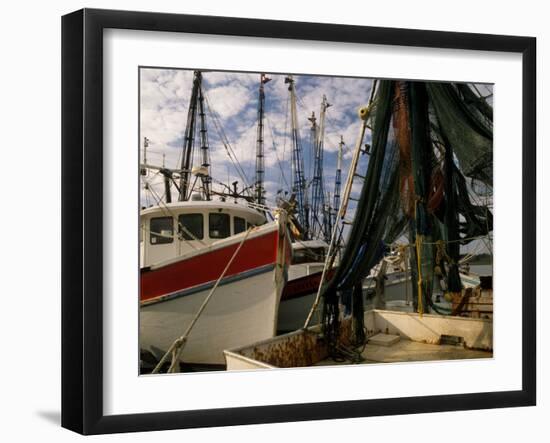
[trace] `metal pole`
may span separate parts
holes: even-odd
[[[305,214],[305,185],[303,160],[298,125],[296,105],[295,84],[292,76],[287,76],[284,82],[289,84],[288,89],[290,93],[290,104],[293,148],[292,153],[292,192],[296,195],[298,220],[304,229],[304,238],[309,239],[309,221]]]
[[[262,73],[260,77],[258,115],[257,140],[256,145],[256,182],[255,186],[256,202],[261,205],[265,204],[264,178],[265,174],[264,143],[264,113],[265,99],[264,84],[272,80]]]
[[[361,153],[364,136],[367,126],[367,122],[368,112],[367,115],[363,118],[355,148],[347,179],[343,198],[338,211],[337,221],[343,220],[346,212],[349,198],[358,161]],[[336,240],[339,235],[339,226],[336,222],[333,228],[328,251],[321,277],[315,301],[308,315],[304,324],[304,330],[308,327],[313,315],[319,304],[322,287],[326,277],[327,269],[331,268],[333,264],[335,255],[333,253],[335,246]]]
[[[200,71],[195,71],[192,91],[188,111],[187,122],[184,139],[181,167],[182,173],[180,177],[180,187],[179,201],[185,201],[187,198],[187,193],[189,185],[192,165],[192,154],[194,142],[197,107],[197,100],[199,88],[202,81],[202,75]]]

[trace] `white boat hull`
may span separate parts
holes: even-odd
[[[275,334],[280,295],[282,285],[276,285],[275,268],[264,272],[219,286],[192,331],[181,355],[181,360],[186,363],[214,364],[225,364],[223,350],[271,337]],[[198,292],[169,300],[141,307],[140,312],[140,344],[143,349],[151,351],[158,359],[186,329],[196,314],[211,289],[206,289]]]

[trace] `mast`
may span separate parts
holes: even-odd
[[[343,152],[343,148],[345,144],[341,134],[341,139],[339,145],[337,160],[337,164],[335,178],[334,196],[333,205],[334,210],[331,216],[331,225],[335,227],[336,221],[336,212],[340,205],[340,200],[341,178],[342,166]]]
[[[202,164],[203,173],[201,173],[201,179],[203,187],[203,192],[206,200],[211,200],[210,186],[211,182],[210,169],[210,160],[207,131],[204,108],[204,99],[202,87],[202,75],[200,83],[199,81],[198,94],[199,113],[200,121],[200,132]],[[199,70],[198,74],[201,75]]]
[[[185,201],[189,197],[187,196],[190,181],[190,177],[192,165],[192,157],[194,143],[197,108],[197,99],[202,77],[200,71],[195,71],[191,96],[188,111],[187,121],[182,152],[181,167],[180,184],[179,201]]]
[[[199,133],[201,148],[201,155],[202,159],[201,170],[197,175],[201,178],[205,199],[210,200],[211,191],[210,186],[211,181],[210,172],[210,164],[208,142],[204,105],[204,97],[202,87],[202,75],[201,71],[195,71],[194,76],[192,90],[190,99],[181,160],[181,168],[179,192],[179,201],[186,201],[189,197],[189,189],[191,174],[193,163],[193,157],[197,119],[197,111],[199,114],[200,124]]]
[[[312,219],[311,228],[314,235],[318,237],[330,238],[330,232],[327,230],[328,220],[325,216],[325,202],[323,172],[324,142],[325,124],[326,111],[330,106],[325,95],[323,95],[323,99],[321,104],[321,108],[319,130],[316,138],[315,149],[314,170],[312,184]]]
[[[289,84],[291,117],[292,147],[292,192],[295,197],[297,205],[296,212],[298,221],[302,226],[304,231],[303,238],[309,239],[309,221],[306,214],[305,201],[305,187],[304,170],[302,149],[297,116],[295,86],[295,81],[291,75],[285,77],[285,83]]]
[[[264,84],[272,80],[262,73],[260,79],[258,109],[257,143],[256,146],[256,172],[255,195],[255,199],[258,204],[263,205],[265,204],[264,178],[265,174],[264,147],[264,111],[265,101]]]
[[[315,166],[315,161],[317,149],[318,137],[318,126],[316,122],[315,112],[312,112],[311,117],[307,118],[311,123],[310,135],[311,155],[310,160]],[[309,222],[309,227],[311,231],[311,237],[316,237],[315,226],[316,228],[317,213],[315,207],[311,208],[308,194],[306,191],[305,214]],[[311,181],[312,187],[311,203],[315,206],[315,172]]]
[[[166,203],[170,203],[172,202],[171,193],[171,185],[170,180],[172,176],[171,172],[166,170],[163,168],[160,172],[162,173],[163,177],[165,192],[165,199]]]

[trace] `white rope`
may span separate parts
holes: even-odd
[[[180,337],[175,340],[156,366],[151,373],[155,374],[158,373],[160,369],[171,354],[172,357],[171,364],[168,370],[168,373],[172,373],[177,372],[180,356],[190,333],[206,307],[220,283],[225,276],[228,270],[251,232],[256,228],[250,227],[236,249],[226,266],[208,295],[203,302],[201,306],[185,332]]]
[[[361,126],[359,136],[355,147],[354,156],[352,160],[345,186],[337,217],[337,221],[343,220],[346,214],[348,202],[352,186],[357,164],[361,150],[362,143],[364,138],[366,127],[366,120],[363,120]],[[322,289],[328,269],[332,267],[335,257],[333,253],[335,249],[337,237],[339,236],[340,226],[338,221],[333,228],[332,235],[322,273],[315,300],[311,308],[304,324],[303,329],[307,329],[310,323],[314,313],[318,308],[320,301]]]

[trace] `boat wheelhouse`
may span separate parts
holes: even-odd
[[[140,220],[140,241],[141,263],[142,267],[160,264],[213,244],[224,239],[245,232],[250,226],[261,226],[267,222],[265,215],[257,210],[238,203],[218,201],[191,200],[182,202],[166,203],[141,210]]]

